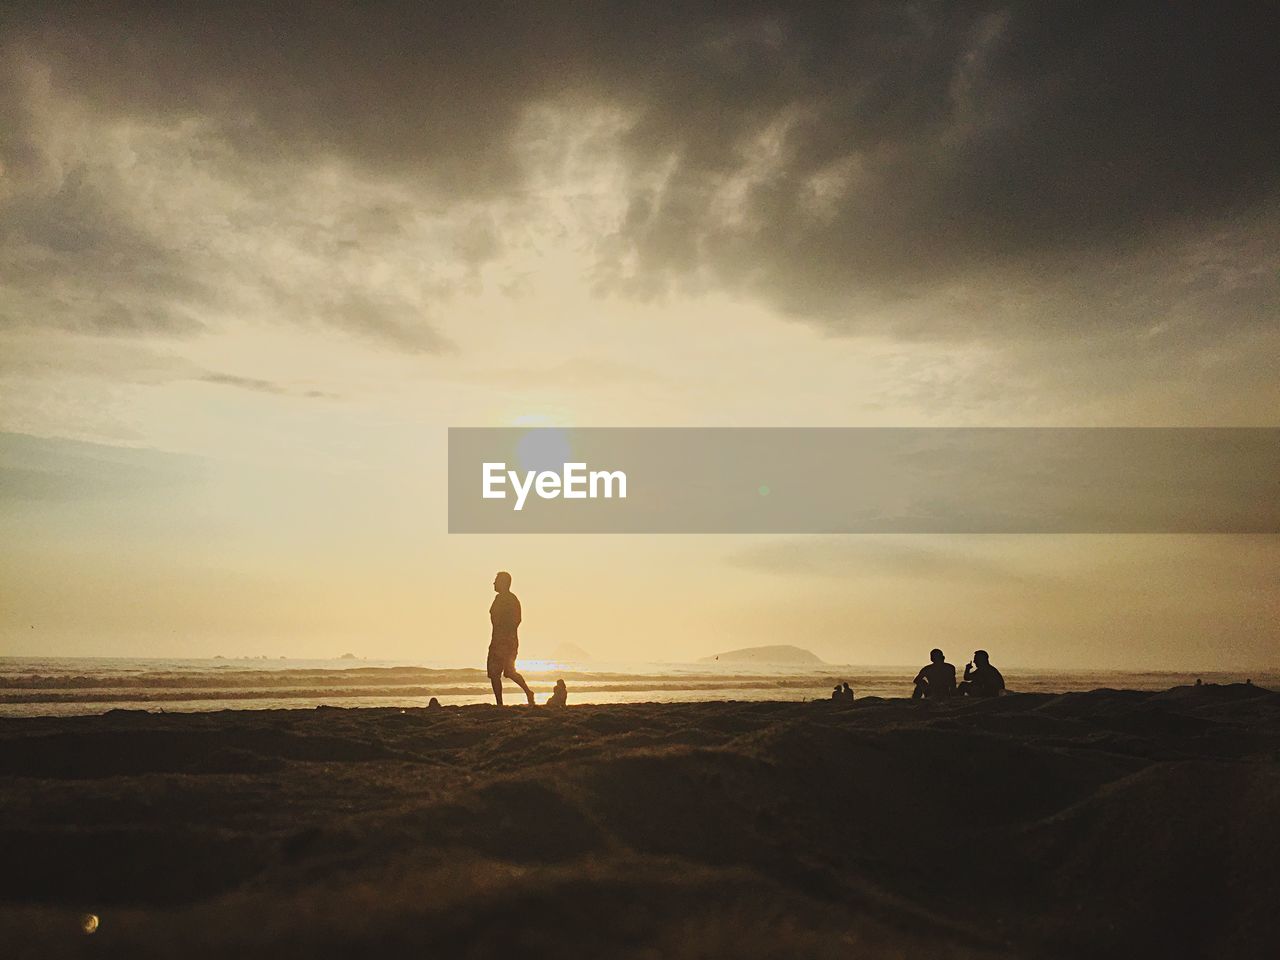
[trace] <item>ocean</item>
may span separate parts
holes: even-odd
[[[444,705],[492,702],[492,693],[483,668],[419,661],[259,659],[165,659],[0,657],[0,717],[100,714],[114,709],[165,711],[208,711],[230,709],[309,709],[323,705],[339,707],[421,707],[434,695]],[[571,703],[665,702],[703,700],[825,700],[835,682],[848,681],[858,696],[907,697],[918,666],[827,665],[796,669],[783,666],[705,664],[527,661],[517,664],[543,703],[557,678],[565,679]],[[1067,692],[1100,688],[1161,689],[1202,680],[1207,683],[1251,682],[1273,689],[1280,688],[1280,672],[1224,673],[1026,670],[1002,669],[1010,691]],[[522,693],[509,681],[505,687],[507,703],[523,703]]]

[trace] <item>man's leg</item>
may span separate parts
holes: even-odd
[[[513,662],[504,672],[505,676],[513,680],[525,693],[530,705],[535,705],[535,696],[523,677],[515,668]]]
[[[497,706],[503,706],[502,681],[502,675],[503,665],[500,659],[495,656],[494,652],[491,647],[487,660],[487,673],[490,679]]]

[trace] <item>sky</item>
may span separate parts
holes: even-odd
[[[0,654],[362,656],[481,662],[493,571],[508,568],[525,609],[521,649],[535,655],[572,641],[602,660],[684,660],[752,644],[795,643],[832,662],[914,664],[933,646],[991,649],[995,662],[1027,667],[1262,668],[1280,666],[1280,540],[1268,536],[854,537],[448,535],[444,459],[448,426],[1280,426],[1280,137],[1276,14],[1268,5],[1013,3],[557,3],[94,5],[18,3],[0,19]]]

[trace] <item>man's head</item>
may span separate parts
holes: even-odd
[[[943,663],[945,659],[942,649],[934,648],[930,653],[930,660],[934,663]]]
[[[493,583],[493,587],[495,591],[501,593],[509,591],[511,586],[512,580],[511,575],[505,571],[500,571],[495,576]]]
[[[989,662],[989,655],[987,651],[983,650],[975,650],[973,657],[974,663],[980,666],[986,666]]]

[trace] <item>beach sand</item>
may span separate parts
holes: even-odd
[[[0,720],[0,952],[7,957],[417,956],[710,957],[1276,957],[1280,950],[1280,695],[1242,684],[1160,691],[1026,694],[938,705],[869,698],[844,707],[827,702],[572,705],[568,708],[320,709],[169,714],[116,711],[103,716]],[[95,934],[80,932],[85,913],[100,918]]]

